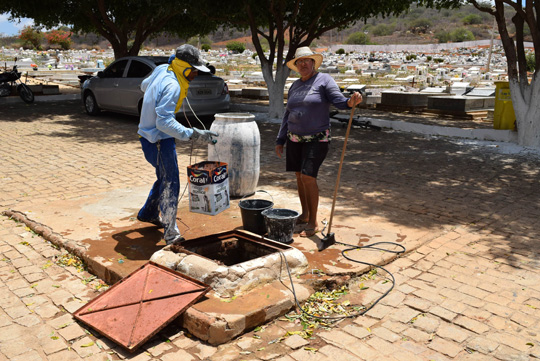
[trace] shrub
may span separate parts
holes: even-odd
[[[483,20],[483,19],[480,15],[476,14],[469,14],[463,18],[463,24],[467,25],[471,25],[482,24]]]
[[[409,29],[412,33],[426,33],[432,25],[432,24],[431,20],[424,18],[418,18],[410,22]]]
[[[243,53],[245,49],[245,45],[243,43],[236,41],[232,41],[228,43],[227,42],[226,48],[230,51],[237,53]]]
[[[42,33],[37,29],[30,26],[26,26],[20,31],[19,38],[22,42],[24,47],[31,47],[32,49],[41,50],[42,48],[41,43],[44,37]]]
[[[470,41],[474,40],[475,38],[471,31],[470,31],[463,27],[461,27],[454,30],[450,33],[450,37],[453,42],[457,42]]]
[[[440,44],[441,43],[446,43],[450,41],[450,34],[446,31],[440,31],[435,34],[435,38],[437,38]]]
[[[202,50],[206,52],[210,50],[211,49],[211,45],[209,44],[202,44],[201,47]]]
[[[205,37],[193,37],[188,40],[187,43],[195,47],[199,47],[202,49],[203,49],[203,45],[206,45],[211,46],[212,42],[207,36],[203,36]]]
[[[415,54],[409,54],[406,56],[406,60],[408,61],[412,60],[416,60],[417,59],[417,55]]]
[[[345,50],[342,48],[341,48],[337,50],[336,53],[336,54],[341,55],[345,54]]]
[[[371,32],[375,36],[383,36],[392,35],[395,29],[395,25],[383,24],[379,24],[373,28]]]
[[[366,34],[362,32],[356,32],[351,34],[348,38],[346,42],[348,44],[364,45],[370,43],[370,37]]]

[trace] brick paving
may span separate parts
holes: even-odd
[[[355,133],[351,140],[352,146],[347,171],[358,174],[357,181],[344,183],[341,206],[348,211],[368,217],[376,215],[403,226],[434,229],[446,227],[449,232],[437,233],[420,247],[385,266],[397,278],[396,288],[364,316],[347,319],[328,329],[316,329],[311,339],[297,337],[302,325],[281,318],[223,345],[211,346],[193,338],[175,324],[169,325],[134,354],[127,353],[113,343],[76,323],[70,314],[99,294],[100,281],[74,266],[62,266],[57,263],[65,253],[21,223],[4,216],[0,218],[0,360],[274,360],[281,361],[334,360],[527,360],[540,358],[540,283],[538,238],[540,213],[540,159],[533,154],[500,152],[503,146],[483,145],[446,138],[434,138],[390,131]],[[85,116],[77,102],[59,102],[48,105],[7,104],[0,121],[1,209],[31,212],[34,207],[62,197],[67,199],[123,187],[149,185],[153,179],[142,159],[136,134],[136,118],[107,115],[98,118]],[[278,165],[276,158],[268,157],[262,161],[263,186],[279,180],[286,190],[293,186],[275,170]],[[277,124],[260,124],[264,152],[270,152]],[[369,291],[378,294],[387,287],[385,280],[379,277],[369,281]],[[324,193],[333,188],[332,180],[320,180]],[[181,158],[188,154],[188,145],[180,145]],[[329,168],[322,178],[335,171]]]

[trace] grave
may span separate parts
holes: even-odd
[[[431,97],[443,96],[447,94],[444,93],[412,92],[385,91],[381,93],[381,100],[380,104],[377,104],[377,108],[386,109],[397,109],[420,110],[427,108],[428,104],[428,98]]]
[[[366,87],[366,85],[364,84],[354,84],[347,86],[346,90],[351,94],[356,91],[361,92],[365,91]]]
[[[451,94],[459,95],[463,95],[463,94],[472,90],[474,88],[469,85],[469,83],[463,82],[458,82],[456,81],[449,87],[447,92]]]
[[[257,99],[265,99],[265,100],[269,99],[268,89],[264,88],[243,88],[242,91],[241,96],[243,97]]]
[[[419,92],[422,93],[447,93],[447,89],[446,89],[442,87],[427,87],[425,88],[420,90]]]
[[[494,108],[495,102],[495,97],[466,96],[448,96],[444,97],[428,97],[428,104],[427,108],[430,109],[441,110],[453,112],[464,112],[489,109]]]
[[[480,88],[475,87],[472,90],[462,95],[467,96],[486,97],[495,97],[495,88],[488,87]]]
[[[478,119],[483,120],[487,119],[489,110],[493,109],[495,105],[495,96],[481,96],[455,95],[457,96],[433,97],[429,97],[426,112],[440,114],[469,119]]]

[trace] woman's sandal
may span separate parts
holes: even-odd
[[[316,228],[306,228],[298,235],[301,237],[311,237],[315,235],[315,234],[319,232],[320,231]]]

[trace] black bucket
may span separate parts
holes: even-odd
[[[257,234],[262,235],[266,234],[265,220],[263,216],[262,217],[262,212],[272,207],[274,203],[272,201],[260,199],[247,199],[239,201],[239,206],[241,210],[241,214],[243,226],[244,229]],[[266,191],[261,191],[266,193]]]
[[[268,209],[262,212],[265,221],[267,233],[267,237],[273,240],[286,244],[293,243],[293,235],[296,222],[300,214],[294,210],[286,209],[274,208],[272,209]]]

